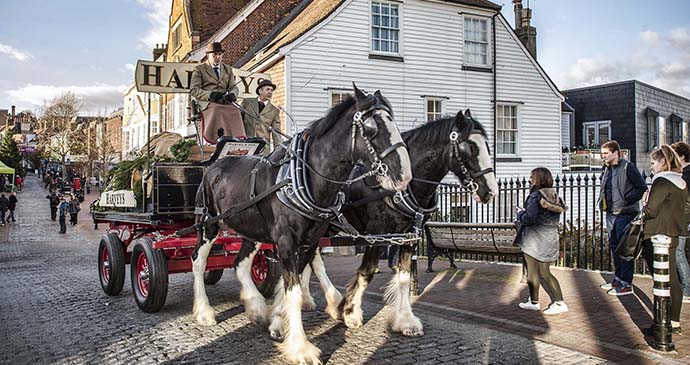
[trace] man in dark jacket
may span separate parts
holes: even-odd
[[[60,199],[54,190],[53,192],[52,190],[51,194],[47,195],[46,198],[49,199],[51,214],[51,218],[54,222],[56,219],[57,213],[59,202],[60,204]]]
[[[9,201],[3,192],[1,195],[0,193],[0,215],[1,225],[4,226],[6,222],[5,220],[5,216],[8,208],[9,202]]]
[[[58,208],[58,212],[60,229],[59,233],[63,234],[66,233],[66,216],[68,213],[69,208],[69,204],[66,200],[65,197],[62,197]]]
[[[632,284],[634,267],[634,261],[626,261],[615,254],[615,250],[627,226],[640,211],[639,202],[647,189],[647,186],[638,169],[633,163],[620,157],[620,147],[617,141],[612,140],[603,144],[601,148],[601,156],[605,163],[601,179],[601,189],[597,203],[602,212],[606,212],[606,220],[610,251],[613,258],[615,270],[615,277],[612,282],[601,285],[601,288],[608,290],[609,295],[619,296],[633,294]]]
[[[18,200],[16,196],[16,192],[12,192],[8,199],[8,206],[9,214],[7,218],[8,224],[11,219],[11,222],[16,222],[14,214]]]

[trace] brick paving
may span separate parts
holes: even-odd
[[[458,262],[459,270],[445,269],[448,265],[447,261],[434,262],[436,273],[425,273],[426,261],[420,260],[420,289],[424,292],[416,299],[415,308],[433,311],[447,318],[463,322],[480,323],[503,332],[516,334],[571,349],[616,362],[655,363],[690,363],[690,305],[684,305],[682,313],[681,324],[686,330],[684,335],[674,335],[673,340],[678,350],[676,354],[661,354],[648,348],[652,338],[645,338],[640,329],[651,325],[653,309],[652,281],[650,277],[639,276],[634,279],[635,295],[620,297],[609,296],[599,285],[612,279],[612,274],[557,268],[552,270],[560,282],[565,300],[569,307],[569,312],[555,316],[546,316],[539,312],[520,310],[517,305],[528,297],[527,285],[520,283],[522,273],[520,265],[477,262]],[[328,272],[335,285],[342,290],[359,263],[360,258],[344,257],[325,257]],[[391,275],[384,259],[379,263],[382,273],[375,276],[367,292],[371,299],[381,298],[383,287]],[[550,301],[548,295],[542,287],[539,299],[543,310]]]
[[[95,231],[84,204],[78,227],[69,226],[67,235],[58,235],[58,223],[50,221],[46,194],[35,176],[28,176],[26,190],[19,194],[18,222],[0,229],[0,364],[56,363],[61,364],[143,364],[166,363],[283,364],[275,343],[270,340],[265,330],[250,323],[244,315],[233,270],[229,270],[217,285],[208,287],[209,298],[217,314],[218,325],[209,327],[199,326],[192,318],[192,274],[171,275],[167,303],[160,312],[152,314],[141,313],[133,300],[128,276],[122,294],[112,297],[105,295],[100,288],[96,261],[98,242],[106,227]],[[599,364],[628,360],[630,358],[594,355],[596,348],[586,336],[596,332],[585,326],[566,330],[555,322],[564,320],[529,317],[512,309],[520,289],[513,289],[513,267],[481,264],[463,264],[463,271],[437,275],[422,275],[422,284],[428,289],[418,302],[416,311],[424,324],[426,335],[418,338],[406,338],[386,331],[387,308],[382,306],[378,289],[389,274],[378,275],[363,305],[365,325],[358,329],[348,329],[342,324],[332,320],[321,309],[303,314],[307,335],[323,352],[321,360],[329,364],[403,364],[407,363],[450,364],[470,363],[491,364]],[[328,266],[337,283],[344,284],[359,258],[328,257]],[[324,308],[323,295],[317,294],[317,306]],[[576,316],[578,304],[572,299],[573,310],[568,316]],[[577,324],[589,323],[591,319],[585,316]],[[574,298],[572,291],[566,289],[566,298]],[[504,314],[493,319],[496,310]]]

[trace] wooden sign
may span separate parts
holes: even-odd
[[[137,91],[142,92],[165,93],[190,93],[189,89],[192,77],[193,70],[199,63],[188,63],[156,62],[140,60],[137,63],[135,73],[135,83]],[[270,75],[255,73],[235,68],[233,68],[233,71],[239,91],[239,98],[255,97],[255,91],[259,82],[265,79],[270,80]]]

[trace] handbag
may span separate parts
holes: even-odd
[[[640,214],[627,225],[621,238],[614,252],[623,259],[627,261],[631,261],[637,259],[641,253],[642,247],[644,224],[644,220]]]

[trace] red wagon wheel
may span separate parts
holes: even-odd
[[[119,294],[122,290],[124,284],[125,270],[125,257],[123,244],[119,238],[112,234],[105,234],[99,243],[98,258],[99,279],[102,289],[107,295],[114,296]]]
[[[260,293],[266,298],[269,298],[273,296],[275,287],[281,274],[281,270],[274,252],[269,250],[260,250],[254,258],[251,268],[251,275],[252,279]]]
[[[136,241],[132,251],[131,264],[131,282],[135,301],[141,310],[148,313],[156,312],[162,308],[167,297],[168,283],[167,258],[161,249],[153,249],[151,238],[145,237]]]

